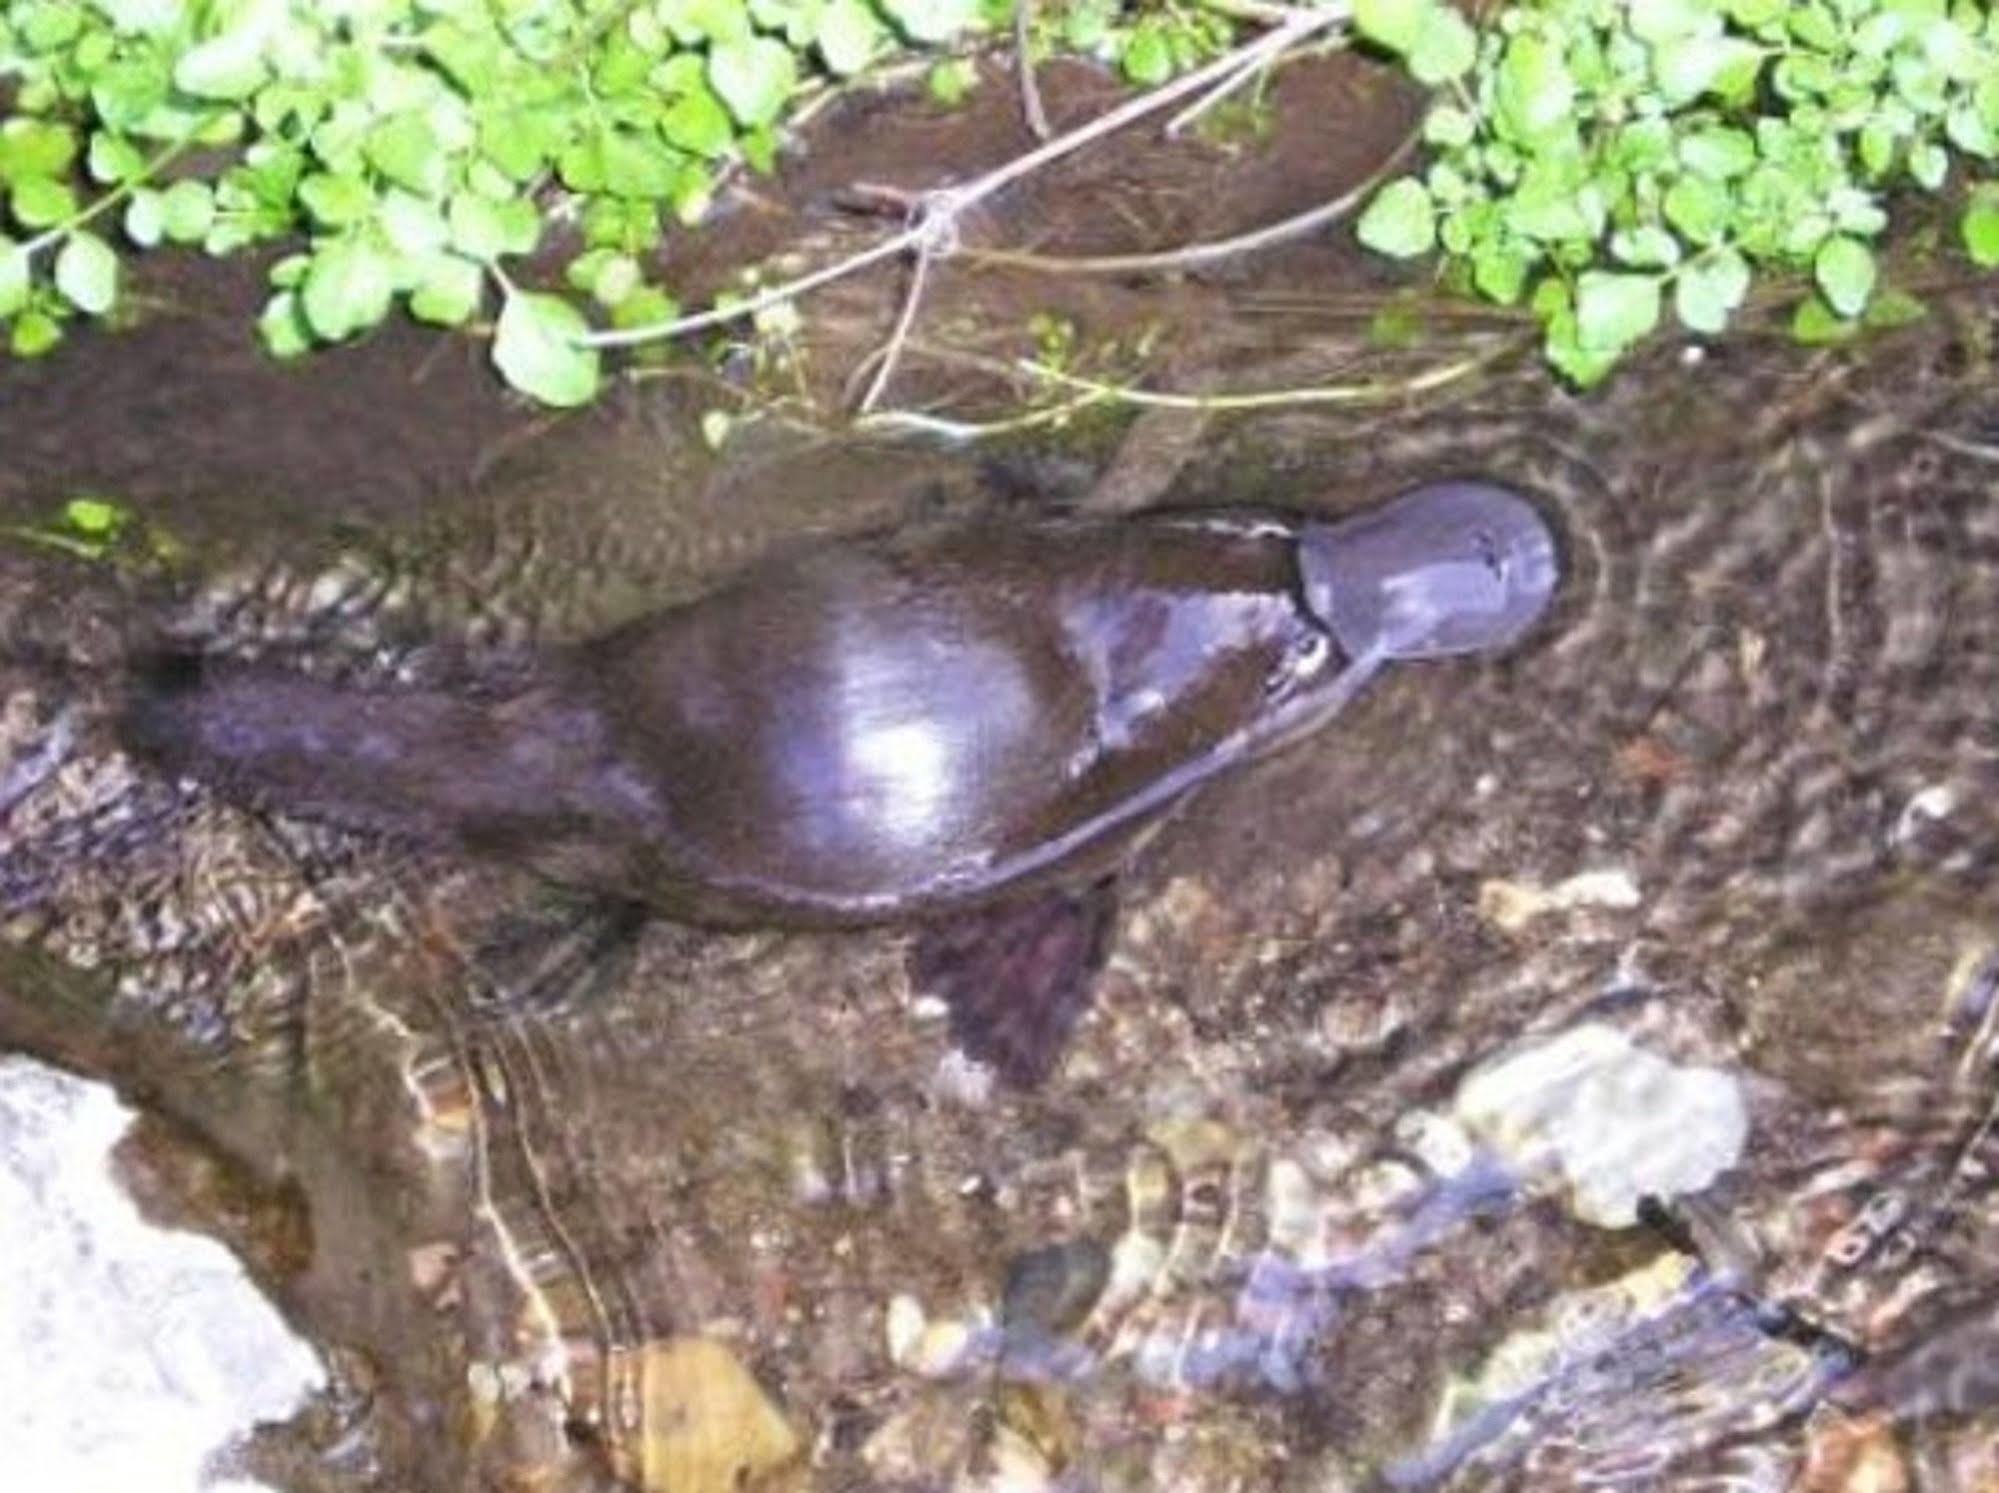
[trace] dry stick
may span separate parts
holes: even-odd
[[[728,307],[719,307],[649,326],[591,333],[571,339],[575,346],[602,348],[642,345],[746,318],[921,244],[942,255],[957,248],[958,219],[969,207],[1036,170],[1181,99],[1201,93],[1254,61],[1277,55],[1308,36],[1349,19],[1349,6],[1341,0],[1322,7],[1297,10],[1256,40],[1160,88],[1127,101],[1091,121],[965,184],[924,193],[918,221],[870,248]]]
[[[1045,142],[1051,137],[1052,131],[1039,91],[1030,50],[1030,32],[1034,16],[1034,0],[1017,0],[1014,17],[1015,61],[1025,118],[1029,128],[1037,139]]]
[[[1054,274],[1127,274],[1169,272],[1182,270],[1248,253],[1303,236],[1344,217],[1392,171],[1398,168],[1420,137],[1420,127],[1408,132],[1396,148],[1366,177],[1338,197],[1277,222],[1229,238],[1188,245],[1171,250],[1100,256],[1045,256],[1026,251],[967,248],[961,251],[970,262],[1032,269]]]
[[[893,375],[925,289],[933,252],[927,244],[918,248],[910,286],[893,331],[886,345],[877,371],[858,407],[860,414],[869,413],[879,401]]]

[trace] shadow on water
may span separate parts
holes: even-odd
[[[1434,477],[1478,472],[1530,492],[1560,523],[1568,577],[1556,617],[1512,657],[1397,669],[1324,735],[1203,795],[1133,867],[1096,1004],[1054,1079],[1029,1095],[990,1087],[906,986],[899,933],[716,935],[651,922],[609,958],[589,921],[526,878],[239,811],[132,766],[105,724],[144,589],[37,552],[0,551],[0,636],[34,643],[0,669],[0,1039],[108,1076],[282,1199],[291,1247],[253,1255],[281,1302],[332,1354],[337,1390],[261,1453],[295,1487],[1312,1489],[1992,1486],[1999,1313],[1993,1206],[1999,734],[1999,421],[1986,360],[1992,305],[1965,295],[1872,347],[1817,354],[1749,342],[1650,357],[1590,399],[1510,363],[1430,404],[1233,418],[1155,474],[1160,502],[1254,501],[1342,513]],[[364,680],[479,677],[534,640],[578,636],[699,589],[774,545],[1027,501],[971,459],[919,448],[776,442],[703,454],[684,403],[645,397],[480,456],[514,416],[467,419],[459,452],[482,479],[426,478],[421,500],[266,539],[213,520],[172,624],[204,644]],[[1261,293],[1207,289],[1207,316],[1234,307],[1236,344],[1351,364],[1356,334],[1287,300],[1282,348]],[[557,962],[593,988],[567,1001],[509,1002],[504,948],[553,929]]]

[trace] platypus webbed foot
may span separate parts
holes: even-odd
[[[910,954],[911,978],[919,991],[942,998],[949,1009],[952,1040],[972,1059],[990,1065],[1004,1081],[1018,1088],[1034,1088],[1051,1072],[1088,1002],[1094,978],[1104,959],[1115,899],[1107,882],[1078,892],[1058,891],[954,915],[919,931]]]

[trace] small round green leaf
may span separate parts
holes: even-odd
[[[30,310],[21,314],[13,324],[10,339],[10,349],[16,357],[30,359],[44,355],[50,351],[62,340],[62,328],[53,316],[39,310]]]
[[[297,189],[298,198],[321,226],[328,228],[343,228],[363,220],[374,211],[376,199],[366,182],[360,176],[341,173],[319,172],[303,178]]]
[[[22,112],[0,124],[0,179],[13,184],[35,176],[60,178],[66,175],[76,155],[77,145],[75,132],[68,126],[29,116]]]
[[[1746,65],[1753,67],[1759,55],[1753,46],[1738,39],[1716,36],[1695,36],[1662,45],[1655,51],[1655,76],[1661,99],[1670,106],[1683,105],[1710,91],[1727,92],[1735,80],[1734,75]]]
[[[1634,268],[1670,269],[1681,259],[1681,246],[1671,233],[1652,224],[1634,228],[1617,230],[1611,236],[1609,246],[1612,254],[1619,262]]]
[[[425,256],[443,248],[449,236],[443,212],[435,200],[391,187],[381,198],[377,215],[384,234],[398,253],[410,256]]]
[[[605,308],[613,308],[637,289],[641,281],[642,271],[636,260],[627,255],[612,252],[605,254],[595,267],[588,289],[593,298]]]
[[[1620,354],[1619,350],[1590,347],[1579,340],[1574,312],[1564,311],[1548,319],[1543,346],[1544,354],[1552,366],[1579,387],[1588,388],[1600,382],[1615,365]]]
[[[1920,186],[1933,191],[1942,185],[1948,172],[1949,160],[1948,153],[1933,141],[1924,140],[1912,144],[1909,150],[1907,164],[1910,175]]]
[[[114,304],[117,294],[119,264],[116,254],[103,239],[87,231],[79,230],[70,235],[57,256],[54,268],[54,282],[59,292],[73,305],[87,314],[102,316]]]
[[[679,170],[680,156],[651,132],[615,130],[606,132],[602,141],[603,189],[615,195],[642,200],[656,200],[671,192]]]
[[[412,110],[396,114],[375,127],[367,135],[363,149],[367,161],[389,181],[420,195],[434,195],[442,188],[451,162],[428,118],[423,113]]]
[[[1826,239],[1816,253],[1813,266],[1815,278],[1830,307],[1842,317],[1854,317],[1864,308],[1874,286],[1877,274],[1874,256],[1864,244],[1853,238],[1838,235]]]
[[[163,194],[151,189],[142,189],[134,192],[127,205],[123,220],[123,229],[127,237],[136,245],[143,248],[157,246],[164,233]]]
[[[1955,81],[1968,81],[1977,77],[1981,69],[1992,64],[1969,33],[1954,20],[1940,14],[1918,23],[1921,48],[1927,61],[1942,75]]]
[[[23,8],[19,24],[21,37],[33,52],[51,52],[63,47],[76,38],[83,25],[83,14],[66,6],[50,4]]]
[[[577,309],[558,296],[534,292],[518,292],[509,296],[497,321],[493,351],[494,362],[508,385],[556,407],[572,407],[588,402],[598,390],[601,360],[595,349],[579,346],[574,341],[587,333],[587,325]]]
[[[138,176],[145,168],[144,156],[132,143],[121,136],[100,129],[91,136],[87,160],[88,170],[93,180],[106,185],[116,184]]]
[[[483,289],[485,274],[483,266],[457,255],[439,254],[426,263],[421,281],[410,294],[408,303],[411,314],[419,320],[442,326],[457,326],[467,322],[478,309]]]
[[[1408,51],[1407,60],[1410,72],[1421,83],[1434,87],[1468,74],[1476,60],[1477,38],[1470,25],[1457,10],[1447,5],[1433,4],[1427,8],[1414,44]]]
[[[1432,107],[1426,115],[1423,126],[1423,135],[1426,143],[1448,149],[1454,149],[1470,144],[1476,130],[1476,123],[1470,114],[1455,105],[1441,103]]]
[[[765,37],[753,36],[717,45],[709,55],[708,72],[711,87],[742,125],[752,127],[773,122],[797,83],[797,58],[787,46]]]
[[[1515,304],[1524,290],[1527,276],[1533,264],[1534,255],[1528,247],[1507,238],[1480,242],[1472,252],[1473,282],[1480,293],[1497,303],[1507,305]]]
[[[267,302],[258,320],[258,331],[267,351],[276,358],[286,360],[301,356],[312,347],[312,335],[304,320],[297,292],[287,289],[277,293]]]
[[[214,221],[215,203],[213,191],[208,183],[193,179],[182,179],[166,190],[161,199],[162,224],[167,238],[179,243],[196,243],[205,237]]]
[[[1648,334],[1657,324],[1661,310],[1660,277],[1651,275],[1588,271],[1578,279],[1575,310],[1578,342],[1585,348],[1622,351]]]
[[[62,521],[65,526],[82,535],[100,539],[111,539],[131,520],[130,512],[112,499],[98,497],[76,497],[65,502],[62,509]]]
[[[1357,236],[1363,244],[1377,252],[1397,258],[1410,258],[1427,252],[1434,246],[1436,234],[1435,209],[1429,194],[1420,182],[1404,176],[1386,185],[1375,197],[1363,214],[1356,228]]]
[[[1744,130],[1717,126],[1693,131],[1682,140],[1678,150],[1679,158],[1689,171],[1710,180],[1719,181],[1727,180],[1748,171],[1756,162],[1756,142]]]
[[[735,139],[734,125],[727,111],[709,88],[704,85],[692,89],[677,100],[662,116],[659,123],[660,133],[669,144],[683,151],[709,159],[719,158],[729,150]]]
[[[1967,103],[1952,108],[1946,117],[1945,134],[1952,144],[1969,155],[1988,160],[1995,155],[1995,132],[1978,110]]]
[[[473,260],[488,261],[505,252],[506,236],[499,204],[488,198],[468,193],[459,193],[452,197],[446,210],[451,246],[461,254]]]
[[[1354,0],[1352,9],[1354,26],[1364,38],[1396,54],[1407,54],[1414,48],[1432,10],[1434,0]]]
[[[262,56],[262,41],[248,26],[201,43],[182,54],[173,69],[173,84],[183,92],[204,99],[232,102],[248,98],[266,80],[267,72]]]
[[[1693,259],[1681,269],[1675,283],[1675,313],[1683,325],[1695,332],[1713,334],[1721,332],[1746,294],[1750,281],[1750,269],[1743,257],[1732,248]]]
[[[1987,188],[1972,195],[1960,224],[1960,233],[1967,252],[1972,261],[1981,268],[1999,267],[1999,190]]]
[[[29,257],[22,247],[4,235],[0,235],[0,320],[13,315],[27,303],[31,282]]]
[[[927,76],[927,88],[932,99],[947,107],[954,107],[963,102],[976,83],[978,77],[976,67],[969,58],[948,57],[934,65]]]
[[[361,241],[346,239],[326,244],[315,253],[300,290],[300,305],[309,328],[322,339],[335,342],[379,323],[388,311],[394,287],[394,267],[388,255]]]
[[[1172,77],[1174,65],[1171,44],[1163,27],[1157,24],[1141,24],[1130,32],[1119,60],[1124,74],[1130,81],[1143,87],[1156,87]]]
[[[534,202],[526,198],[515,197],[495,203],[502,252],[514,255],[524,255],[534,252],[542,231],[542,219]]]
[[[978,15],[977,0],[884,0],[884,8],[899,29],[915,42],[934,45],[949,42],[970,26]]]
[[[1514,36],[1507,46],[1498,71],[1498,118],[1505,134],[1518,143],[1532,142],[1571,122],[1576,90],[1560,46],[1536,35],[1525,33]]]
[[[34,230],[55,226],[73,217],[77,211],[75,195],[67,183],[43,176],[28,176],[14,183],[10,204],[14,217],[23,228]]]
[[[1664,195],[1661,206],[1667,222],[1691,243],[1702,246],[1711,243],[1720,237],[1727,223],[1731,206],[1730,199],[1725,189],[1705,177],[1688,175],[1678,178]]]
[[[614,307],[611,317],[613,324],[620,329],[660,326],[673,320],[680,315],[678,304],[655,286],[642,286]]]
[[[868,64],[889,42],[887,30],[864,0],[834,0],[820,13],[816,33],[816,45],[831,71],[842,76],[852,75]]]
[[[1631,32],[1643,41],[1654,44],[1675,41],[1714,29],[1715,7],[1700,0],[1629,0],[1628,21]]]

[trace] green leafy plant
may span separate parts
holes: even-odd
[[[1159,5],[1128,4],[1125,0],[1071,0],[1066,4],[1044,4],[1039,7],[1035,41],[1037,54],[1060,52],[1096,58],[1116,66],[1129,83],[1153,87],[1223,52],[1235,38],[1236,26],[1226,7],[1176,0]]]
[[[0,75],[12,80],[0,133],[0,323],[16,356],[48,353],[73,317],[113,317],[122,303],[127,254],[168,244],[221,256],[273,240],[298,246],[276,261],[258,328],[271,353],[287,358],[362,335],[400,308],[418,321],[490,334],[495,367],[514,388],[555,406],[587,402],[602,384],[593,332],[628,333],[673,322],[679,307],[650,267],[664,231],[703,219],[726,169],[770,170],[783,121],[800,98],[909,50],[938,53],[927,80],[938,101],[959,100],[977,76],[956,46],[1011,19],[1016,0],[0,0]],[[1033,11],[1035,46],[1100,56],[1136,83],[1154,83],[1220,53],[1236,31],[1227,0],[1048,0]]]
[[[783,114],[807,83],[845,78],[902,46],[942,46],[982,21],[974,0],[6,0],[0,7],[0,74],[13,78],[12,113],[0,126],[0,321],[17,356],[48,352],[72,316],[106,317],[120,304],[123,252],[172,243],[220,255],[276,239],[303,243],[276,263],[259,328],[270,351],[286,357],[365,333],[398,307],[439,326],[487,325],[499,371],[516,387],[553,405],[583,403],[600,385],[599,353],[576,340],[594,317],[619,329],[670,320],[675,304],[649,277],[648,259],[668,222],[695,223],[709,210],[721,171],[735,161],[768,170]],[[551,283],[520,283],[521,266],[559,241],[565,261]]]
[[[1594,383],[1668,315],[1695,333],[1719,333],[1742,305],[1756,271],[1802,272],[1815,286],[1793,328],[1804,340],[1836,340],[1863,325],[1908,319],[1909,298],[1882,298],[1877,246],[1888,223],[1887,192],[1899,186],[1942,191],[1957,157],[1988,163],[1999,150],[1999,8],[1976,0],[1520,0],[1477,36],[1442,0],[1355,0],[1355,26],[1437,91],[1422,127],[1434,155],[1427,170],[1386,183],[1357,224],[1361,242],[1387,255],[1409,258],[1442,247],[1453,282],[1500,304],[1527,304],[1544,325],[1546,356],[1577,384]],[[1974,263],[1999,265],[1999,193],[1988,183],[1969,192],[1961,238]]]

